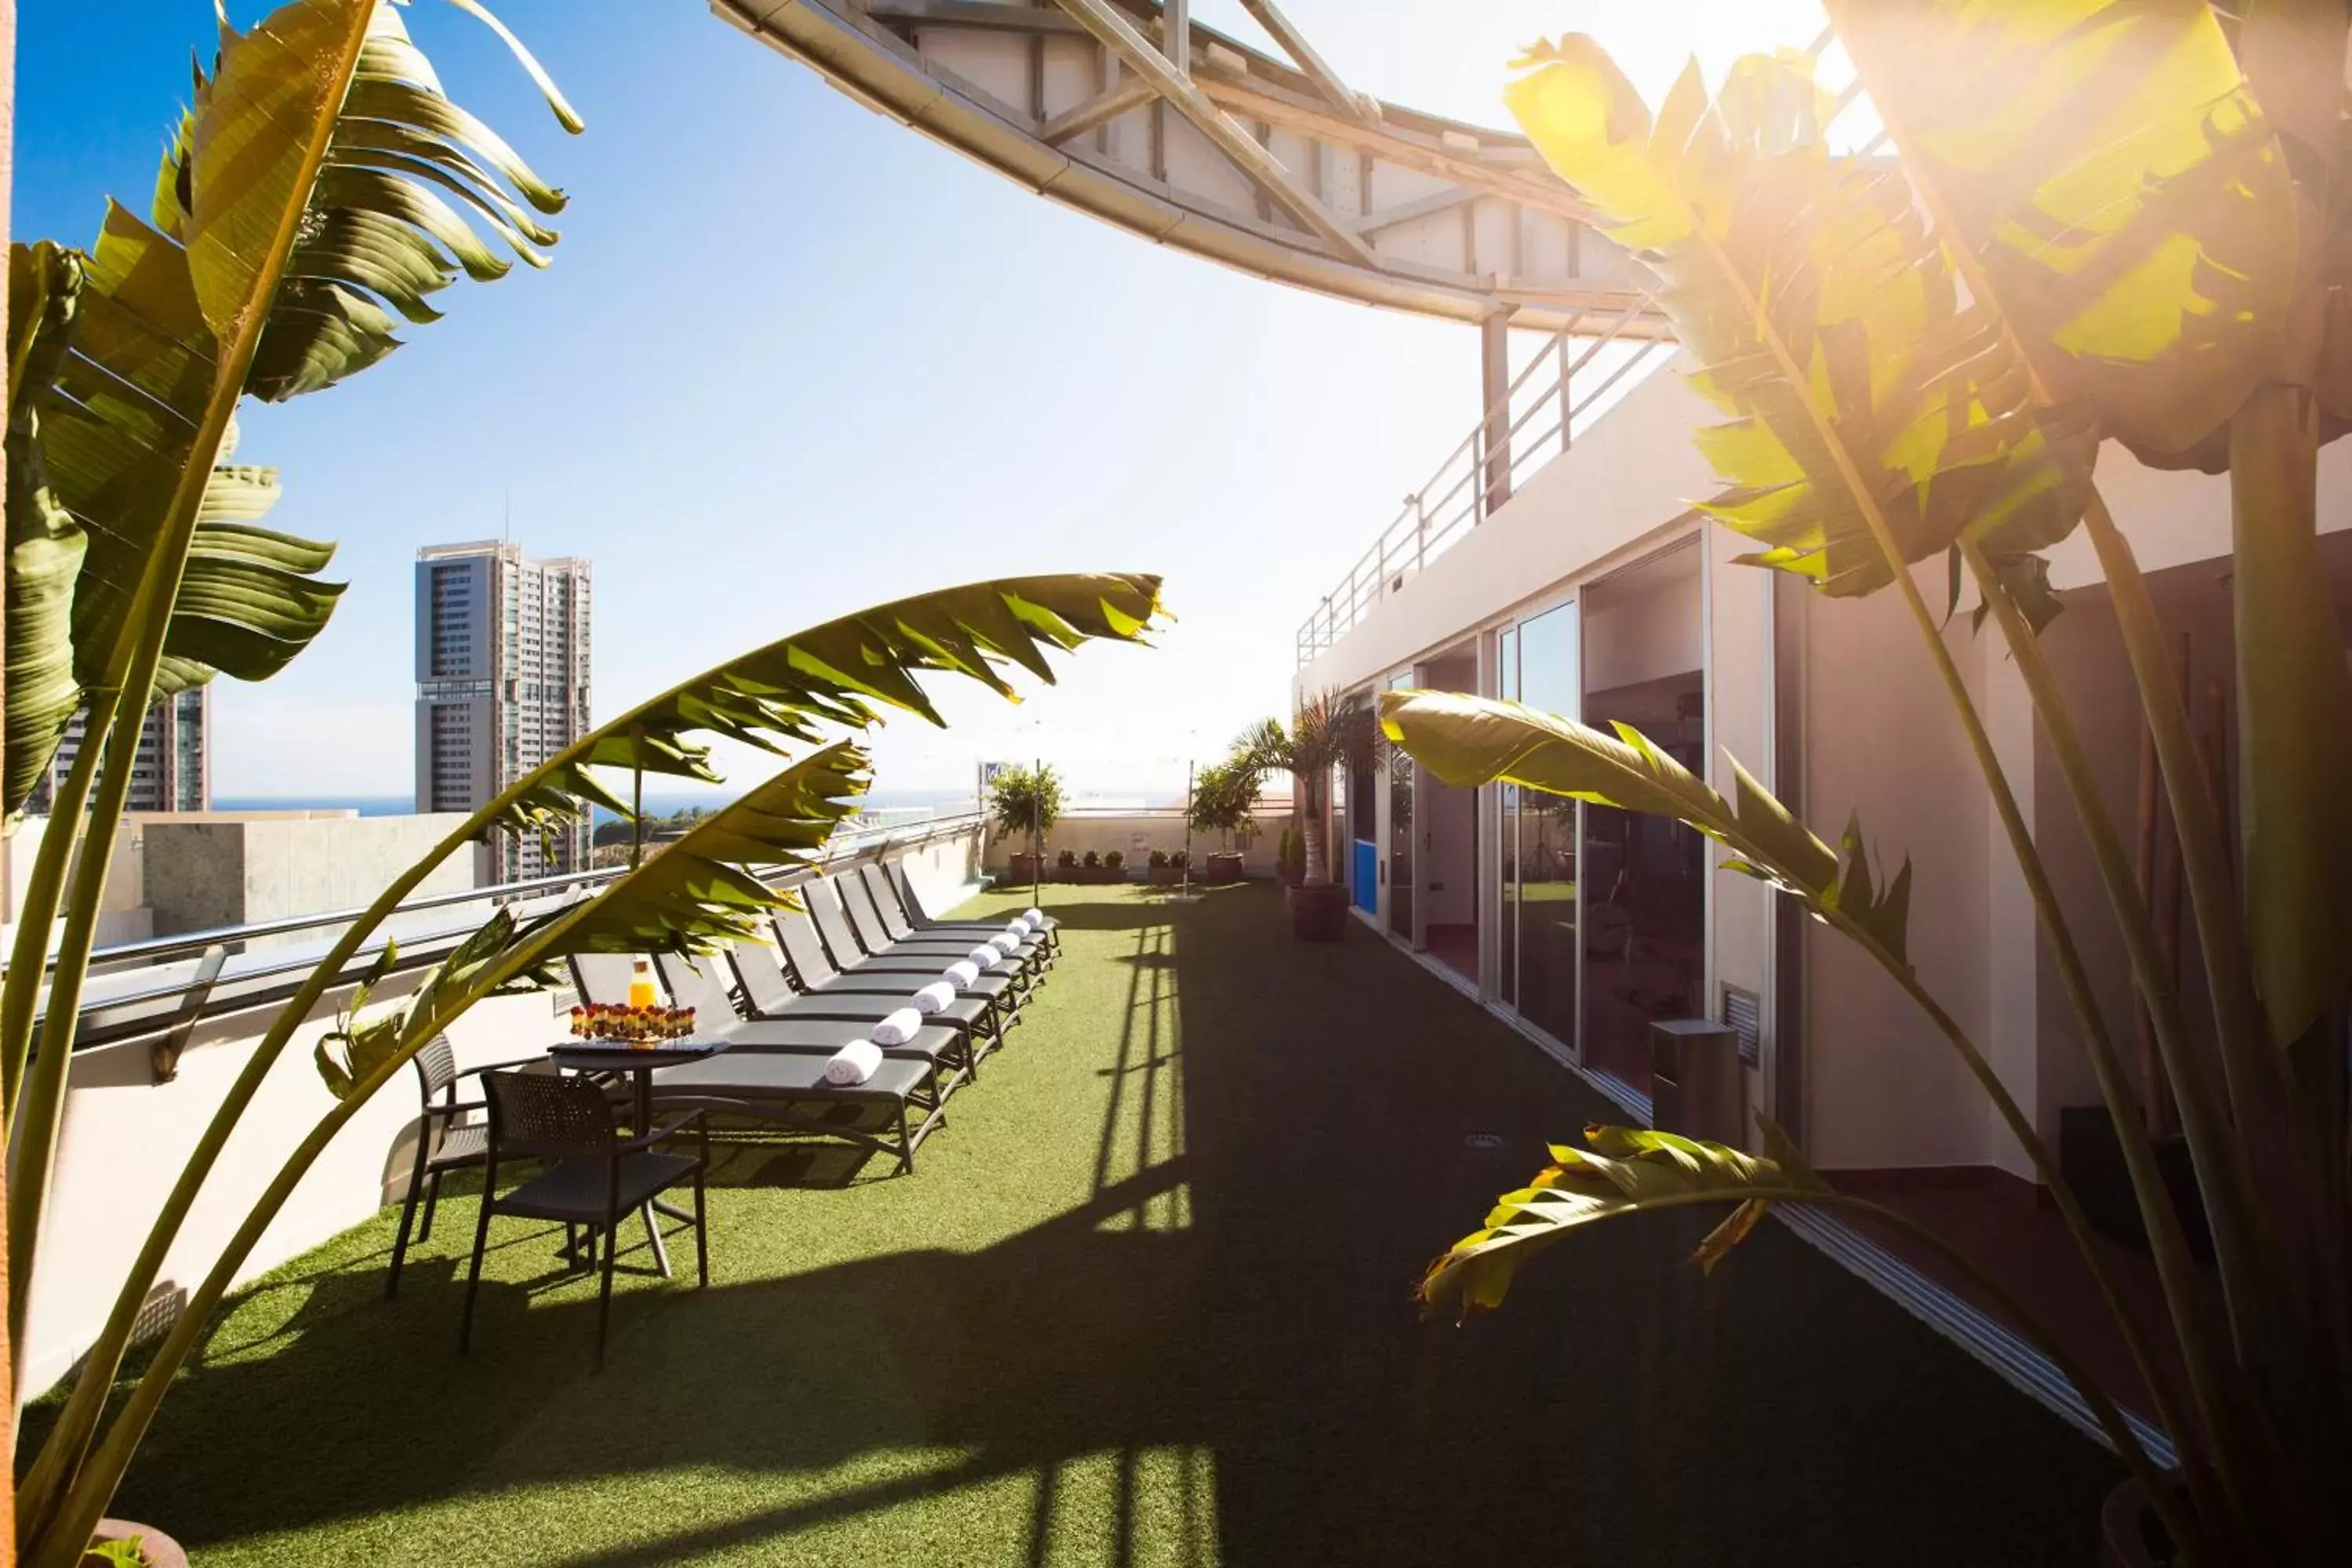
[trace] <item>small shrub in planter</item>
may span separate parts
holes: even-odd
[[[1170,858],[1166,851],[1156,848],[1149,852],[1148,862],[1149,868],[1156,870],[1170,866]]]
[[[1101,863],[1100,856],[1097,851],[1090,849],[1084,854],[1082,863],[1085,868],[1090,869],[1097,868]]]
[[[1106,853],[1103,862],[1106,868],[1114,870],[1123,869],[1124,860],[1123,852],[1116,850]]]
[[[1176,885],[1183,881],[1185,857],[1181,850],[1171,855],[1168,852],[1155,849],[1150,854],[1148,878],[1151,885],[1163,886]]]
[[[1066,848],[1058,852],[1055,860],[1055,879],[1062,881],[1076,881],[1078,866],[1078,858],[1076,851]]]

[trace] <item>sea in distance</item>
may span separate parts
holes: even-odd
[[[362,816],[407,815],[415,809],[412,795],[323,795],[294,796],[215,795],[212,808],[220,811],[352,810]],[[972,798],[970,790],[905,790],[874,792],[863,804],[869,812],[968,807]],[[732,797],[719,791],[674,792],[647,791],[643,804],[647,814],[665,817],[695,806],[709,811]],[[610,814],[598,807],[594,819],[600,823],[610,819]]]

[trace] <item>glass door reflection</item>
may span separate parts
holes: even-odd
[[[1577,835],[1578,804],[1558,795],[1522,790],[1506,795],[1503,835],[1513,846],[1509,899],[1515,903],[1517,968],[1515,1005],[1522,1018],[1565,1045],[1576,1047],[1580,953]],[[1521,622],[1517,629],[1517,699],[1541,712],[1576,718],[1580,709],[1578,605],[1570,603]]]
[[[1388,880],[1389,903],[1388,930],[1409,944],[1417,945],[1414,923],[1414,870],[1416,829],[1413,805],[1414,763],[1409,755],[1395,746],[1383,746],[1389,790]],[[1390,683],[1391,689],[1408,689],[1416,684],[1412,672],[1395,677]]]

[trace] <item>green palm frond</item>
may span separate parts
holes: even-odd
[[[1866,595],[1891,581],[1890,552],[1909,563],[1937,557],[1969,537],[1997,557],[2039,549],[2064,536],[2079,517],[2095,442],[2087,425],[2032,407],[2026,377],[1990,315],[1963,300],[1950,266],[1896,168],[1830,155],[1820,135],[1828,107],[1801,58],[1744,58],[1711,102],[1694,62],[1654,117],[1608,55],[1588,38],[1573,35],[1531,52],[1506,100],[1549,165],[1604,214],[1613,237],[1644,254],[1667,281],[1658,298],[1699,367],[1692,384],[1732,419],[1700,435],[1700,446],[1731,490],[1703,509],[1767,546],[1754,561],[1801,573],[1832,595]]]
[[[796,904],[794,895],[771,888],[768,879],[815,867],[838,824],[854,812],[871,783],[870,758],[853,743],[836,742],[792,765],[699,821],[691,830],[583,902],[524,924],[504,907],[425,975],[405,1006],[345,1032],[341,1057],[321,1048],[316,1058],[322,1078],[340,1100],[363,1100],[422,1046],[483,995],[520,985],[554,983],[561,961],[574,954],[596,952],[711,954],[732,942],[755,939],[764,920]]]
[[[778,753],[788,742],[816,742],[827,727],[862,728],[893,708],[943,723],[921,679],[935,673],[964,677],[1013,699],[1006,667],[1017,667],[1049,683],[1055,679],[1047,650],[1068,651],[1091,639],[1139,642],[1161,612],[1157,575],[1075,574],[978,582],[886,604],[783,637],[712,668],[607,721],[534,770],[481,811],[480,826],[519,832],[543,832],[599,805],[625,815],[628,808],[590,770],[608,768],[717,783],[706,735]]]
[[[756,939],[764,921],[780,910],[798,907],[797,895],[772,890],[766,879],[814,867],[840,821],[854,813],[871,783],[871,758],[856,745],[838,742],[778,774],[714,813],[596,897],[586,912],[562,922],[562,932],[533,956],[541,963],[583,952],[672,952],[689,957],[718,953],[732,942]]]
[[[1763,880],[1795,896],[1815,913],[1866,939],[1897,967],[1906,967],[1907,915],[1912,874],[1907,858],[1891,879],[1875,874],[1857,821],[1850,826],[1835,849],[1811,832],[1736,762],[1737,798],[1730,801],[1629,726],[1617,724],[1615,736],[1512,702],[1437,691],[1384,693],[1380,719],[1388,738],[1448,784],[1470,789],[1496,780],[1568,797],[1680,821],[1734,851],[1724,867]]]
[[[1830,1192],[1778,1126],[1759,1115],[1770,1158],[1659,1131],[1599,1126],[1586,1128],[1587,1149],[1551,1144],[1551,1163],[1526,1187],[1500,1196],[1480,1229],[1461,1239],[1430,1266],[1415,1292],[1426,1317],[1450,1312],[1458,1321],[1500,1306],[1522,1262],[1587,1225],[1661,1209],[1712,1203],[1734,1205],[1733,1213],[1703,1241],[1693,1260],[1709,1269],[1750,1232],[1774,1200],[1754,1196],[1759,1188],[1778,1193]]]

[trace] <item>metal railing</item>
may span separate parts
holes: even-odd
[[[94,950],[91,977],[77,1020],[75,1047],[79,1049],[173,1028],[184,1029],[198,1019],[278,1003],[294,994],[331,948],[336,936],[365,911],[347,909],[157,937]],[[394,974],[436,963],[478,928],[489,912],[478,906],[512,906],[520,917],[556,910],[626,873],[614,867],[413,897],[395,906],[379,933],[356,950],[336,983],[356,981],[393,939],[399,944]],[[819,864],[768,877],[769,885],[781,890],[860,863],[917,850],[939,840],[973,833],[985,826],[982,813],[971,809],[950,816],[836,834]],[[307,933],[316,941],[254,949],[252,942]],[[436,914],[478,906],[462,918],[434,920]]]
[[[1671,338],[1653,336],[1604,369],[1595,363],[1634,323],[1655,314],[1655,304],[1644,295],[1602,323],[1576,317],[1537,353],[1461,443],[1454,447],[1332,592],[1325,595],[1297,633],[1297,663],[1302,668],[1330,648],[1388,596],[1482,523],[1513,494],[1520,480],[1570,448],[1573,433],[1601,400],[1643,367],[1664,363],[1654,351],[1674,346]]]

